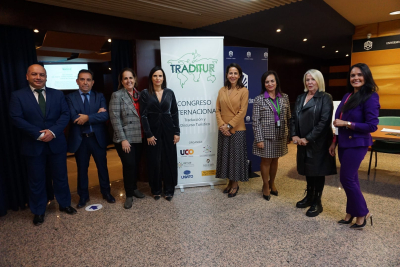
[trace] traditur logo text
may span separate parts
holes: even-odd
[[[219,60],[211,58],[202,58],[200,54],[197,53],[196,49],[194,53],[188,53],[175,60],[168,60],[167,63],[169,63],[173,74],[176,73],[178,79],[179,79],[181,87],[183,88],[185,84],[189,79],[190,75],[194,82],[199,82],[202,73],[206,73],[203,75],[207,75],[207,81],[214,83],[216,79],[216,76],[212,74],[215,73],[215,66]]]
[[[194,154],[194,150],[192,149],[188,149],[184,150],[180,150],[180,154],[183,155],[193,155]]]

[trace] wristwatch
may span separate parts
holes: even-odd
[[[234,128],[229,124],[227,124],[228,129]]]
[[[348,120],[346,128],[350,128],[351,124],[350,120],[349,122]]]

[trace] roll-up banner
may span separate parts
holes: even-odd
[[[260,166],[261,158],[252,154],[252,149],[254,140],[254,136],[252,126],[252,114],[254,98],[261,93],[261,80],[262,74],[268,70],[268,48],[240,47],[234,47],[226,46],[224,49],[224,59],[225,67],[232,63],[236,63],[239,64],[243,72],[243,79],[242,79],[244,86],[249,89],[249,103],[247,113],[245,118],[246,132],[247,150],[248,158],[251,163],[251,171],[260,171]]]
[[[216,101],[219,89],[224,85],[223,37],[160,37],[161,61],[167,79],[167,87],[173,90],[176,96],[179,113],[179,120],[181,135],[180,141],[177,145],[178,161],[178,183],[177,188],[189,187],[211,185],[226,183],[225,179],[215,179],[216,168],[218,127],[216,121]]]

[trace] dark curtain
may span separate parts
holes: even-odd
[[[28,184],[24,158],[20,155],[19,138],[19,133],[17,129],[12,126],[9,115],[9,101],[12,91],[20,89],[28,85],[25,74],[28,66],[37,62],[34,38],[34,34],[31,29],[27,29],[0,25],[0,109],[0,138],[1,142],[0,163],[0,216],[4,216],[8,209],[17,210],[25,208],[28,201]]]
[[[133,68],[133,51],[134,47],[132,41],[126,40],[119,40],[113,39],[111,45],[111,61],[112,73],[113,87],[114,91],[118,91],[118,76],[122,69],[127,68]]]

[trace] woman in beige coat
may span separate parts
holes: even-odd
[[[239,189],[238,181],[248,181],[248,166],[247,159],[246,130],[244,120],[247,111],[249,91],[242,83],[242,69],[238,64],[232,63],[227,68],[225,86],[220,89],[217,100],[216,107],[216,116],[219,129],[216,178],[229,178],[229,183],[223,192],[228,193],[228,197],[235,197]]]

